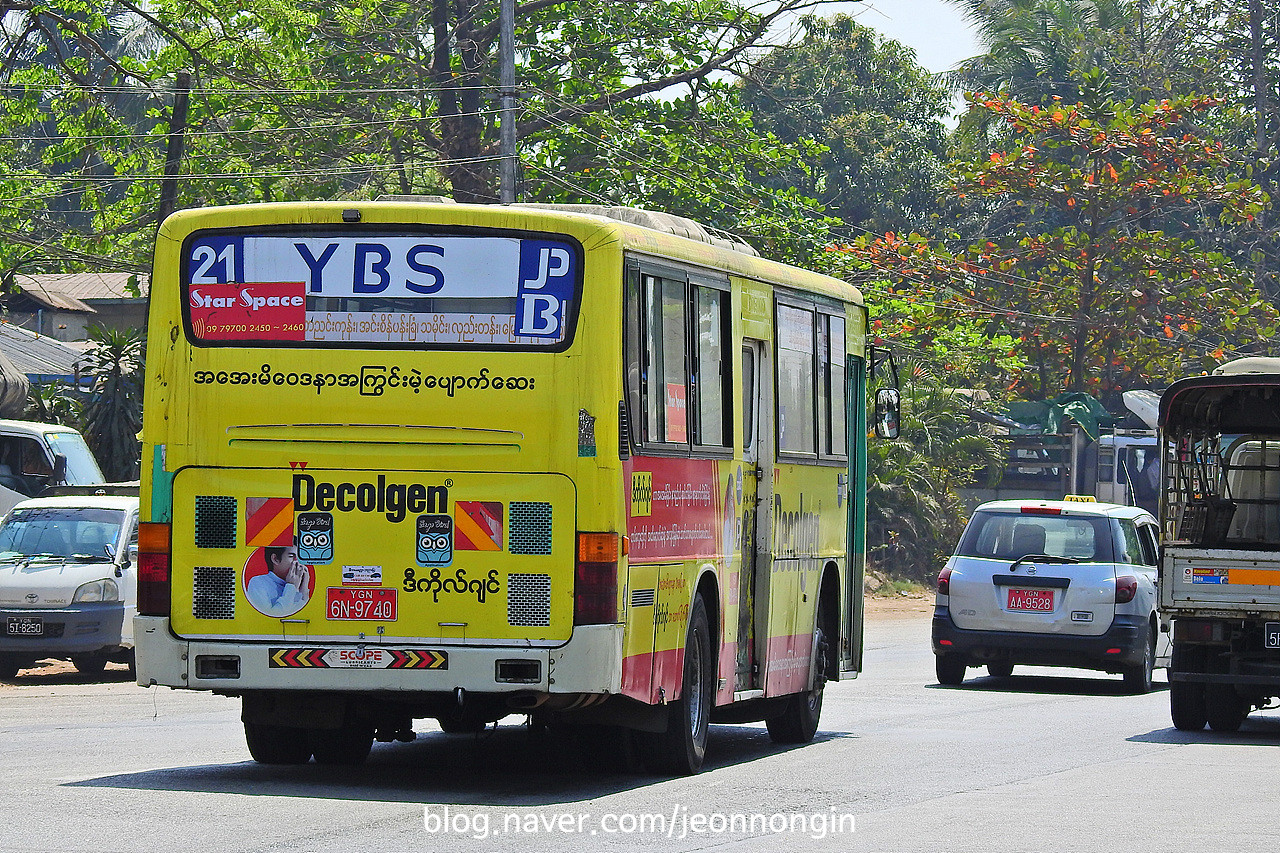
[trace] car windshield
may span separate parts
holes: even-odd
[[[71,507],[40,507],[28,509],[16,508],[0,528],[0,560],[29,555],[48,555],[67,558],[107,559],[106,544],[117,548],[121,528],[125,521],[124,510]]]
[[[1013,511],[979,511],[974,514],[961,539],[957,555],[1015,561],[1031,555],[1040,555],[1080,562],[1110,562],[1113,558],[1112,538],[1109,534],[1109,521],[1106,517],[1029,514]]]
[[[92,453],[80,434],[72,432],[47,433],[48,441],[54,452],[65,456],[67,460],[66,482],[75,485],[92,485],[104,482],[102,473]]]

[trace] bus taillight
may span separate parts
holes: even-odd
[[[138,613],[145,616],[169,616],[171,596],[170,524],[143,522],[139,524],[137,605]]]
[[[578,535],[578,548],[575,575],[574,604],[574,625],[580,625],[612,623],[618,621],[617,607],[619,540],[616,533],[582,533]]]

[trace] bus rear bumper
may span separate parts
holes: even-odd
[[[347,693],[455,693],[458,689],[475,694],[616,694],[620,692],[623,626],[619,624],[576,626],[569,642],[555,648],[525,648],[439,644],[385,645],[372,643],[361,646],[286,640],[274,643],[184,640],[173,635],[168,617],[135,617],[137,683],[236,694],[258,691],[310,691]]]

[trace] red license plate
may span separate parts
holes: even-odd
[[[340,588],[330,587],[327,591],[327,619],[332,620],[354,620],[395,621],[397,617],[397,590],[393,588]]]
[[[1007,593],[1007,610],[1042,612],[1051,612],[1054,608],[1054,591],[1037,589],[1009,589]]]

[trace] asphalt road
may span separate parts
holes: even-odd
[[[531,734],[513,719],[482,736],[446,736],[425,723],[413,744],[376,745],[365,768],[264,767],[248,760],[234,699],[131,685],[122,672],[105,682],[90,683],[73,674],[25,675],[0,690],[0,851],[154,852],[291,851],[648,851],[1163,851],[1270,850],[1280,829],[1277,787],[1280,716],[1255,712],[1236,735],[1178,733],[1169,724],[1165,684],[1149,696],[1124,696],[1118,677],[1071,670],[1026,669],[1005,680],[973,676],[960,688],[941,688],[933,680],[926,614],[870,622],[865,675],[828,688],[820,736],[807,746],[784,749],[771,745],[761,725],[713,727],[708,767],[697,778],[657,779],[600,765],[609,743],[584,744]]]

